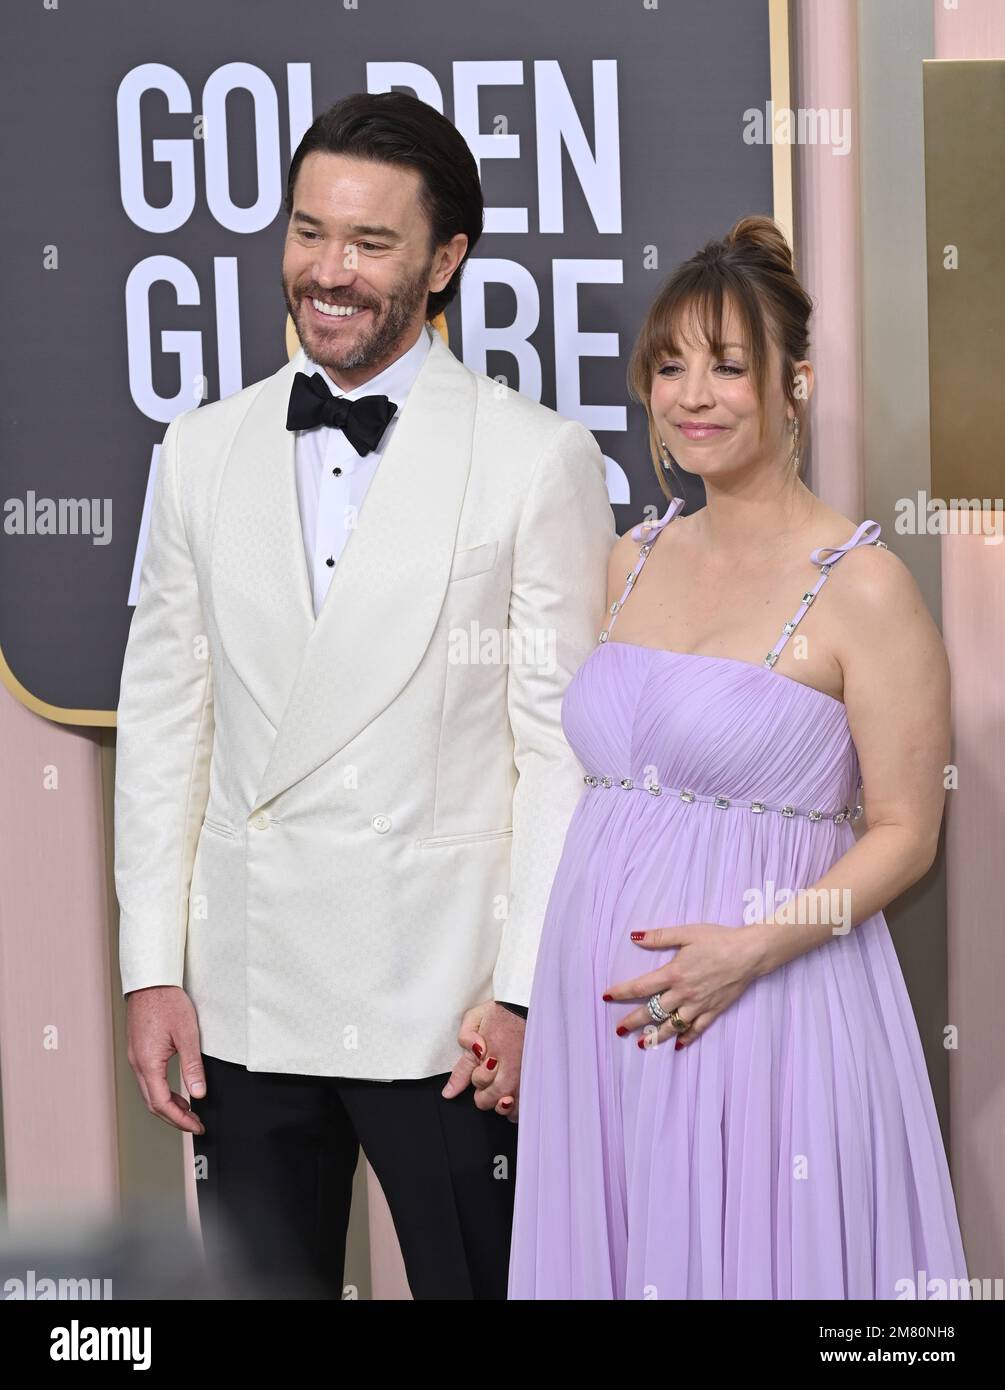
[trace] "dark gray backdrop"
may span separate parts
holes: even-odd
[[[585,356],[571,370],[587,422],[612,464],[609,480],[619,533],[651,503],[664,506],[649,459],[643,410],[627,401],[627,356],[647,306],[674,265],[745,213],[772,212],[771,148],[743,143],[744,112],[770,99],[768,0],[589,0],[510,0],[500,5],[460,0],[365,0],[348,10],[334,0],[257,3],[240,0],[97,0],[46,11],[40,1],[4,10],[0,133],[7,192],[2,230],[0,499],[111,499],[112,541],[98,546],[88,534],[25,535],[0,531],[0,649],[14,676],[38,700],[88,716],[115,709],[148,479],[168,419],[198,402],[192,369],[200,354],[208,401],[269,375],[286,360],[280,266],[285,227],[280,198],[292,149],[314,114],[349,91],[411,85],[377,64],[417,64],[423,83],[436,83],[445,114],[463,127],[462,100],[488,136],[501,115],[520,145],[518,158],[485,157],[481,166],[487,208],[526,208],[527,232],[485,231],[474,258],[515,263],[540,296],[540,321],[528,340],[541,364],[541,399],[556,408],[555,340],[568,362],[572,333],[616,334],[616,355]],[[508,284],[475,285],[475,276],[447,312],[452,350],[481,369],[473,333],[465,344],[463,317],[501,327],[513,321],[518,299]],[[539,192],[539,144],[552,153],[564,89],[586,141],[578,159],[561,154],[561,223],[541,230],[557,206],[558,179]],[[576,306],[556,326],[553,305],[554,262],[605,262],[564,303]],[[579,171],[604,143],[615,152],[590,204]],[[492,349],[484,360],[489,373],[527,391],[512,353]],[[212,108],[225,113],[213,139],[195,137],[194,117]],[[688,508],[702,504],[700,483],[688,479]],[[518,84],[512,67],[475,69],[473,63],[523,64]],[[150,81],[176,89],[175,110]],[[144,284],[166,265],[175,282]],[[192,171],[192,205],[185,193],[186,168]],[[602,98],[595,131],[595,90]]]

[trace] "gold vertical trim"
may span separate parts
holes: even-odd
[[[791,108],[790,9],[788,0],[769,0],[770,93],[773,112]],[[789,143],[772,142],[773,216],[783,231],[795,256],[793,190],[793,146]]]

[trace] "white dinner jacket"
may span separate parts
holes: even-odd
[[[582,770],[562,734],[559,706],[568,681],[595,644],[605,605],[607,560],[616,536],[599,446],[585,427],[462,365],[437,333],[397,423],[316,620],[313,611],[295,486],[293,433],[284,427],[291,382],[305,361],[302,349],[272,377],[173,419],[162,443],[140,585],[123,664],[118,715],[115,803],[115,880],[119,904],[122,993],[157,984],[183,985],[197,1008],[202,1051],[262,1071],[391,1079],[447,1072],[458,1056],[456,1034],[464,1009],[489,997],[527,1004],[546,905],[570,816],[583,789]]]

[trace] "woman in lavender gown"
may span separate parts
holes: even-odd
[[[798,477],[813,370],[806,358],[811,303],[794,274],[789,246],[771,219],[752,216],[676,270],[651,308],[632,357],[631,386],[648,411],[654,462],[673,457],[705,482],[707,507],[687,517],[674,497],[661,520],[622,537],[611,554],[609,606],[597,647],[567,687],[563,727],[584,768],[584,791],[569,828],[543,931],[524,1041],[510,1299],[882,1299],[968,1296],[967,1273],[950,1176],[916,1021],[882,910],[933,864],[943,812],[950,684],[944,647],[907,567],[882,543],[874,520],[857,525],[813,495]]]

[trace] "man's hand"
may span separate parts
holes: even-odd
[[[199,1029],[194,1006],[183,989],[177,986],[153,986],[127,994],[127,1056],[148,1110],[176,1128],[196,1134],[205,1133],[204,1126],[185,1099],[170,1090],[167,1075],[169,1060],[178,1052],[182,1078],[190,1094],[197,1099],[205,1095],[206,1084],[201,1055]]]
[[[518,1111],[519,1084],[525,1021],[490,999],[466,1011],[458,1035],[458,1042],[465,1052],[458,1060],[441,1094],[449,1099],[461,1093],[470,1081],[475,1088],[474,1103],[481,1110],[491,1109],[515,1122]]]

